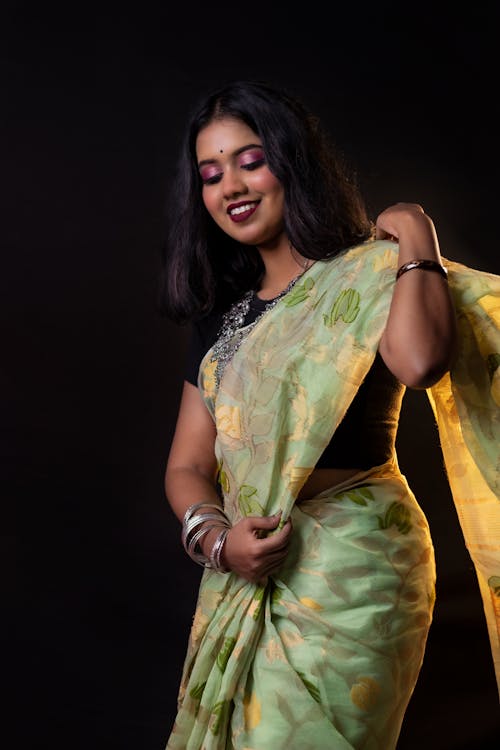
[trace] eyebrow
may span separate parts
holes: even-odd
[[[237,156],[243,152],[250,149],[254,148],[258,148],[263,149],[262,144],[249,144],[239,148],[233,152],[233,156]],[[198,162],[198,168],[201,168],[203,165],[216,163],[217,159],[206,159]]]

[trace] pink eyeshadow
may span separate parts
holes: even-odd
[[[264,154],[263,150],[260,149],[256,150],[250,150],[242,153],[239,158],[239,164],[243,165],[255,162],[264,159]]]
[[[208,166],[201,168],[200,173],[202,180],[210,179],[217,176],[221,174],[220,168],[213,166]]]

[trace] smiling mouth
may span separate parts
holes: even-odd
[[[240,222],[244,221],[252,215],[255,211],[260,201],[256,201],[252,202],[249,202],[230,205],[227,212],[232,221],[236,222]]]

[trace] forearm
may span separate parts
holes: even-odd
[[[165,493],[171,508],[181,523],[189,507],[196,503],[204,502],[218,504],[222,510],[222,502],[216,486],[215,478],[195,468],[187,467],[175,467],[167,470],[165,478]],[[201,539],[200,547],[206,555],[211,549],[220,529],[212,529]],[[214,520],[205,522],[203,526],[215,524]],[[216,509],[211,509],[216,513]]]
[[[290,518],[280,531],[278,529],[280,514],[274,516],[244,517],[231,527],[222,550],[220,561],[226,571],[231,571],[253,583],[264,583],[268,575],[278,568],[286,557],[292,528]],[[202,472],[189,468],[167,469],[165,484],[167,497],[176,516],[182,522],[187,509],[194,503],[203,502],[217,503],[222,509],[222,503],[216,489],[215,481]],[[223,527],[222,525],[211,530],[201,538],[199,545],[205,557],[209,558],[215,542]],[[206,521],[203,525],[217,524],[216,520]],[[205,509],[216,513],[216,509]]]

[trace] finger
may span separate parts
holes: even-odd
[[[279,553],[288,549],[291,541],[291,523],[290,526],[286,527],[278,533],[264,539],[258,540],[258,546],[257,548],[259,557],[261,558],[275,553]]]
[[[389,232],[378,227],[376,229],[376,239],[377,239],[381,240],[386,239],[392,242],[398,242],[398,237],[396,234],[392,234]]]
[[[291,535],[292,527],[290,526],[264,540],[266,544],[260,546],[266,552],[274,553],[272,552],[278,552],[283,549],[288,549],[291,542]]]
[[[272,533],[268,538],[278,544],[280,543],[280,540],[283,540],[287,544],[293,530],[293,526],[291,518],[288,518],[282,528]]]
[[[274,555],[270,557],[263,561],[260,570],[261,574],[268,574],[272,571],[276,570],[282,566],[287,557],[287,551],[281,553],[278,555]]]
[[[377,224],[376,227],[376,240],[380,240],[384,239],[388,237],[388,233]]]
[[[264,585],[264,586],[268,583],[268,579],[271,574],[276,570],[277,570],[279,566],[270,566],[258,571],[248,577],[248,579],[255,583],[259,585]]]
[[[249,524],[251,530],[271,530],[277,527],[279,524],[281,516],[281,510],[279,512],[271,516],[251,516],[247,517]]]
[[[260,571],[260,576],[264,577],[265,576],[269,576],[277,573],[283,566],[285,562],[285,558],[281,559],[278,559],[267,565]]]

